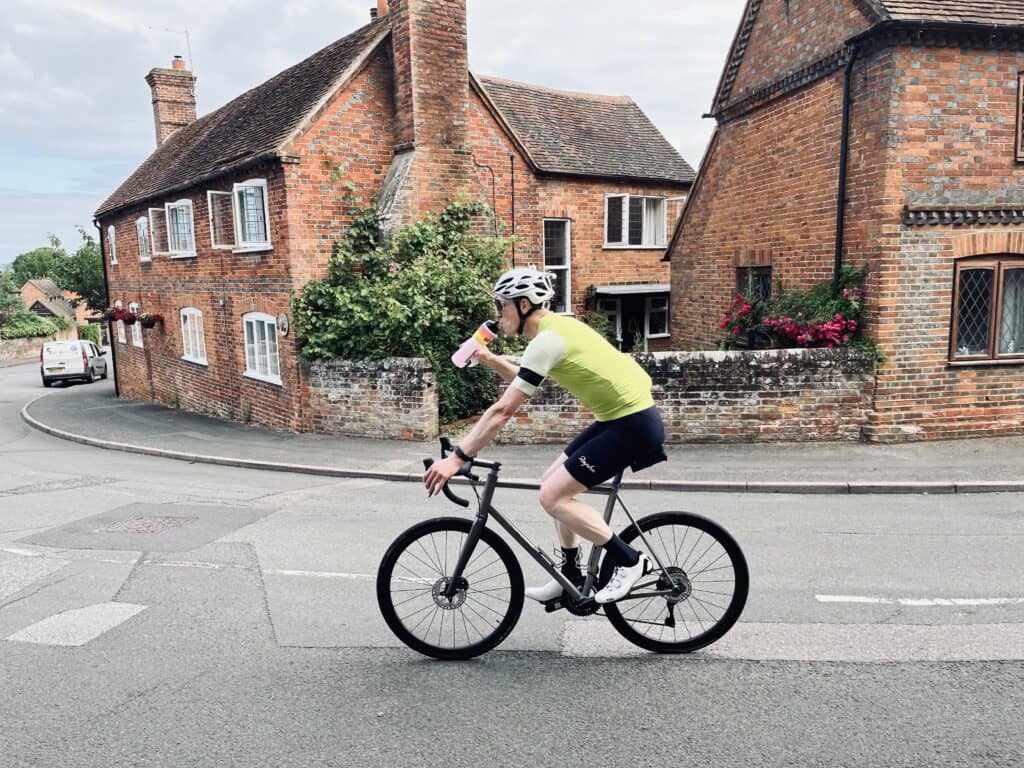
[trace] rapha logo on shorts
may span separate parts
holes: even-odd
[[[593,474],[596,474],[596,468],[587,461],[585,456],[580,456],[578,460],[580,464]]]

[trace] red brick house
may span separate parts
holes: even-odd
[[[348,195],[374,202],[384,229],[397,227],[458,198],[484,200],[494,210],[496,230],[517,237],[510,261],[549,268],[558,278],[557,310],[577,313],[595,307],[616,315],[627,349],[635,340],[652,350],[668,346],[668,264],[663,261],[668,236],[694,178],[692,169],[629,98],[571,93],[471,74],[468,68],[465,0],[380,0],[370,23],[197,121],[193,78],[178,58],[170,69],[155,69],[146,77],[152,89],[158,149],[97,210],[111,300],[165,317],[163,325],[149,331],[117,324],[114,343],[120,392],[286,429],[303,430],[303,373],[288,326],[290,294],[324,273],[333,242],[350,223]]]
[[[106,325],[102,316],[89,310],[88,306],[83,301],[74,302],[82,297],[72,291],[61,289],[49,279],[37,278],[26,281],[19,291],[26,307],[32,312],[43,317],[63,317],[72,323],[70,328],[58,334],[58,338],[78,338],[78,325],[98,324],[101,331],[101,341],[106,344]]]
[[[793,289],[830,279],[839,265],[869,265],[865,329],[889,359],[878,367],[874,407],[864,434],[867,439],[885,441],[1024,433],[1024,147],[1021,107],[1024,60],[1024,2],[1020,0],[748,0],[711,109],[718,125],[670,247],[673,341],[680,348],[715,345],[721,337],[717,322],[733,291],[752,276]]]

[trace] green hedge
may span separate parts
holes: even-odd
[[[90,324],[78,325],[78,333],[79,339],[88,340],[99,346],[101,342],[101,333],[98,325]]]
[[[358,212],[350,228],[335,246],[326,279],[309,282],[292,302],[294,323],[305,359],[377,360],[389,357],[424,357],[430,361],[437,379],[441,422],[446,423],[478,413],[497,397],[496,377],[484,367],[457,369],[450,362],[451,353],[484,321],[495,315],[491,289],[503,265],[507,241],[473,234],[474,222],[489,211],[482,203],[453,204],[436,216],[429,216],[395,232],[385,242],[372,209]],[[503,344],[495,343],[496,351],[503,352]]]
[[[27,311],[23,311],[13,316],[0,329],[0,338],[9,339],[44,337],[53,335],[63,328],[68,327],[68,323],[65,319],[63,326],[59,321],[64,318],[44,318]]]

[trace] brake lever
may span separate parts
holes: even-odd
[[[442,487],[442,491],[447,498],[454,503],[462,507],[469,507],[470,503],[468,500],[459,497],[452,492],[447,482]],[[423,461],[425,469],[429,469],[434,462],[434,458],[425,458]]]

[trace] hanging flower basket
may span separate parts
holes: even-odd
[[[158,323],[163,323],[164,319],[162,315],[158,313],[144,313],[138,317],[140,325],[144,328],[151,329]]]
[[[119,318],[127,325],[133,325],[138,320],[138,316],[134,313],[129,311],[130,312],[125,312],[122,318]]]
[[[118,314],[119,310],[115,308],[109,308],[104,311],[104,316],[107,321],[116,321],[118,318]]]

